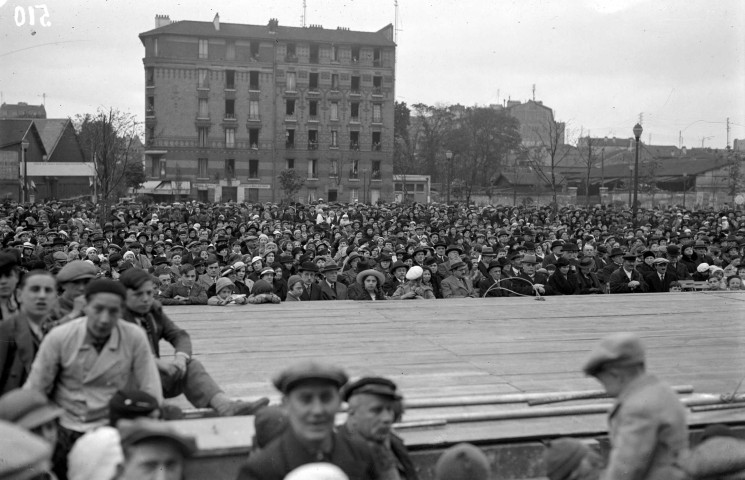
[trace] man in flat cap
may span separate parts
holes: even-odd
[[[283,395],[282,403],[288,415],[289,427],[264,448],[252,454],[239,473],[238,480],[282,480],[290,472],[301,465],[317,462],[328,462],[340,467],[351,480],[379,479],[372,455],[368,446],[360,440],[334,432],[335,416],[341,405],[340,389],[349,380],[344,371],[337,367],[311,362],[307,362],[286,368],[272,382]]]
[[[685,474],[676,464],[678,457],[688,449],[688,435],[685,409],[672,389],[652,375],[645,372],[645,351],[640,339],[632,333],[616,333],[604,337],[592,350],[583,368],[585,374],[596,378],[610,396],[617,399],[609,417],[609,434],[611,449],[607,468],[601,478],[637,480],[648,479],[673,480],[685,478]]]
[[[138,480],[152,478],[157,478],[165,480],[180,480],[184,478],[185,461],[196,451],[196,443],[194,438],[181,435],[170,427],[164,422],[160,422],[149,419],[142,418],[119,427],[124,458],[120,475],[115,478],[122,480]]]
[[[673,272],[669,271],[669,266],[670,262],[666,258],[660,257],[653,260],[652,267],[655,270],[644,275],[645,282],[647,283],[648,288],[648,292],[669,292],[671,283],[678,280],[678,277]]]
[[[647,286],[641,274],[635,267],[637,257],[633,254],[624,254],[622,266],[613,272],[610,276],[609,281],[611,294],[626,293],[643,293],[647,291]]]
[[[371,448],[381,479],[404,480],[416,480],[418,476],[403,441],[390,430],[400,408],[402,397],[397,391],[397,385],[389,379],[379,377],[364,377],[346,386],[343,390],[343,398],[348,404],[348,415],[346,423],[338,430],[341,434],[363,439]]]
[[[96,268],[91,262],[80,260],[75,260],[70,262],[61,269],[56,276],[58,284],[62,290],[62,294],[58,298],[58,302],[53,312],[53,317],[60,325],[83,315],[83,310],[86,304],[84,293],[86,285],[93,279],[97,278],[97,273]]]

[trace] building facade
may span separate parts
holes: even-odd
[[[304,201],[323,200],[345,202],[363,201],[363,191],[368,202],[393,199],[393,132],[395,68],[395,49],[391,24],[377,32],[362,32],[338,29],[283,27],[274,18],[266,25],[221,24],[217,15],[213,22],[171,21],[166,16],[156,16],[156,29],[140,34],[145,51],[146,172],[150,185],[157,181],[179,186],[179,194],[203,201],[278,202],[285,196],[276,178],[283,169],[294,168],[307,180],[297,199]],[[158,196],[173,194],[173,188],[153,188],[142,193]]]
[[[519,129],[523,146],[528,148],[564,144],[565,140],[565,124],[562,122],[556,122],[554,116],[553,110],[545,105],[540,101],[530,100],[523,103],[516,101],[508,101],[506,107],[508,113],[519,121],[520,125]]]

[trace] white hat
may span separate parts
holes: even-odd
[[[119,431],[112,427],[100,427],[83,435],[73,446],[68,456],[68,479],[73,480],[93,480],[114,478],[118,468],[124,461]]]
[[[97,249],[94,247],[90,247],[86,249],[86,255],[87,255],[91,253],[97,253]]]
[[[243,268],[247,267],[245,263],[241,261],[236,261],[232,266],[233,269],[235,270]]]
[[[698,265],[697,270],[700,273],[706,272],[708,269],[709,271],[710,265],[707,263],[702,263]]]
[[[418,266],[414,266],[409,269],[406,274],[406,279],[411,280],[415,280],[421,277],[423,273],[423,269],[422,268]]]
[[[252,264],[258,261],[262,261],[263,263],[263,258],[260,256],[254,256],[251,261],[251,265]]]
[[[322,463],[312,463],[303,465],[293,470],[284,477],[284,480],[348,480],[348,476],[337,466],[329,463]]]

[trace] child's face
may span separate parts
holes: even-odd
[[[299,297],[303,292],[303,286],[301,282],[296,282],[293,286],[291,290],[293,294],[297,297]]]
[[[232,293],[232,289],[228,287],[226,287],[221,289],[218,293],[218,297],[224,300],[228,299],[231,295]]]

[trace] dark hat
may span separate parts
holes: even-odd
[[[579,248],[577,244],[573,242],[568,242],[563,245],[563,251],[566,252],[578,252]]]
[[[405,268],[407,271],[409,267],[401,261],[397,261],[392,264],[392,265],[389,270],[389,271],[392,275],[398,268]]]
[[[446,255],[449,254],[450,251],[456,251],[460,254],[463,253],[463,249],[460,246],[456,245],[452,244],[454,245],[449,245],[446,249]]]
[[[153,412],[158,409],[158,404],[156,399],[146,392],[139,390],[133,390],[125,391],[119,390],[114,395],[109,402],[109,417],[111,425],[115,425],[119,419],[132,419],[149,416]]]
[[[251,292],[252,294],[257,295],[273,293],[274,289],[270,283],[265,280],[259,280],[254,283]]]
[[[577,439],[571,438],[560,438],[550,442],[543,456],[544,463],[549,480],[566,480],[574,470],[576,470],[583,458],[589,453],[589,449]]]
[[[623,260],[631,261],[635,261],[637,259],[637,255],[632,253],[627,253],[623,255]]]
[[[80,260],[75,260],[68,263],[57,273],[57,280],[59,283],[63,283],[86,279],[95,278],[97,274],[96,268],[91,262]]]
[[[275,438],[285,431],[289,423],[289,418],[285,409],[280,406],[275,405],[265,407],[256,412],[254,419],[255,441],[258,448],[263,448]]]
[[[592,257],[584,257],[579,261],[579,265],[582,267],[589,267],[593,265],[594,263]]]
[[[300,266],[299,270],[300,272],[305,271],[316,273],[319,273],[319,270],[317,266],[314,262],[304,261]]]
[[[351,396],[364,393],[377,395],[389,398],[395,400],[399,400],[403,397],[397,393],[397,387],[395,383],[383,377],[362,377],[356,381],[346,385],[342,392],[342,398],[347,402]]]
[[[284,394],[288,394],[296,387],[304,382],[314,380],[327,382],[333,384],[336,388],[340,388],[346,384],[348,380],[346,373],[340,368],[333,366],[310,361],[293,365],[284,370],[273,379],[273,384],[278,390]]]
[[[608,251],[605,245],[598,245],[596,249],[598,253],[608,253]]]
[[[0,398],[0,419],[8,421],[29,430],[34,429],[60,417],[64,410],[50,402],[47,397],[38,391],[26,389],[16,389],[7,393]]]
[[[668,245],[666,248],[667,255],[671,255],[676,256],[680,254],[680,247],[676,245]]]
[[[201,242],[197,240],[195,240],[187,244],[187,248],[191,249],[191,248],[199,246],[201,246]]]
[[[536,247],[534,242],[527,241],[529,242],[524,242],[523,246],[524,246],[526,250],[535,250]]]
[[[485,454],[481,450],[475,446],[467,443],[461,443],[447,449],[440,457],[437,461],[435,467],[435,480],[486,480],[491,478],[491,469],[489,461]]]
[[[88,299],[93,295],[99,293],[112,293],[118,295],[124,300],[126,297],[126,291],[122,283],[111,280],[109,279],[101,278],[99,279],[93,280],[85,287],[85,298]],[[120,278],[124,277],[124,273]],[[130,269],[131,271],[136,269]]]
[[[451,271],[466,266],[466,264],[462,261],[456,261],[458,262],[454,262],[451,266],[450,264],[450,269]]]
[[[323,273],[333,271],[338,271],[340,268],[340,266],[336,264],[337,263],[333,260],[328,260],[330,261],[327,261],[322,269],[319,271]]]
[[[656,255],[655,252],[654,252],[650,250],[647,250],[642,253],[642,258],[653,257],[657,256]]]
[[[119,280],[121,284],[128,289],[136,290],[141,287],[144,283],[148,281],[152,281],[152,277],[147,271],[137,268],[128,269],[128,270],[120,276]]]
[[[552,249],[558,247],[564,247],[564,243],[560,240],[554,240],[552,243],[550,248]]]
[[[152,265],[155,266],[159,265],[168,264],[169,262],[167,258],[165,257],[159,256],[155,256],[152,261]]]
[[[110,255],[109,255],[108,259],[110,264],[114,264],[123,258],[119,253],[114,253]],[[157,265],[154,263],[153,261],[153,265]]]
[[[17,266],[18,262],[16,255],[11,253],[6,253],[2,252],[4,253],[0,253],[0,271],[6,271],[11,269]]]
[[[612,249],[609,255],[611,258],[616,256],[620,256],[624,255],[624,254],[623,250],[617,247]]]
[[[494,268],[502,269],[504,265],[499,261],[497,260],[493,260],[489,263],[487,271],[491,271]]]
[[[626,366],[644,364],[645,360],[645,351],[640,339],[634,333],[616,333],[604,337],[593,349],[583,367],[583,370],[586,375],[594,376],[606,366]]]
[[[118,244],[114,243],[110,243],[108,246],[109,249],[114,249],[120,252],[121,248]]]
[[[415,247],[413,254],[415,255],[419,252],[421,252],[425,254],[426,256],[427,251],[427,247],[422,245],[418,245],[420,246]]]
[[[122,447],[126,448],[145,440],[156,439],[161,439],[166,440],[176,445],[185,457],[191,456],[196,450],[196,443],[194,438],[181,435],[173,429],[165,422],[156,421],[148,418],[139,418],[128,424],[123,425],[120,429]]]
[[[495,254],[494,250],[490,247],[486,246],[481,248],[481,256],[494,256]]]
[[[555,266],[558,268],[571,265],[568,259],[561,257],[563,258],[560,258],[556,261]]]

